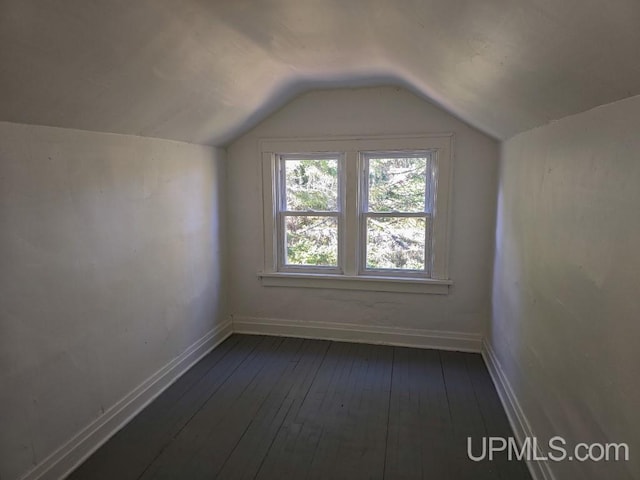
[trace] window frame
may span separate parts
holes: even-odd
[[[259,140],[258,147],[262,165],[264,253],[264,268],[258,274],[264,286],[281,286],[447,294],[452,283],[448,273],[450,227],[451,189],[453,170],[453,133],[437,133],[418,135],[282,138],[264,138]],[[431,172],[435,189],[431,214],[433,218],[430,239],[431,254],[426,272],[406,271],[394,269],[364,269],[363,257],[366,240],[362,232],[363,212],[362,205],[364,188],[362,183],[369,180],[361,172],[364,154],[398,152],[431,151]],[[281,185],[279,159],[291,155],[307,155],[312,154],[326,156],[330,154],[343,154],[339,163],[339,198],[341,213],[339,222],[338,269],[329,272],[326,267],[282,265],[280,261],[283,257],[285,245],[279,233],[284,228],[278,228],[280,200],[278,190]]]

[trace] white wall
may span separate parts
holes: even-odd
[[[545,442],[556,434],[577,442],[629,442],[631,446],[631,463],[588,464],[571,462],[550,465],[558,479],[640,478],[640,294],[640,96],[589,111],[516,136],[504,144],[501,161],[492,318],[490,341],[536,435]]]
[[[393,87],[315,91],[302,95],[230,145],[228,149],[228,199],[230,262],[230,310],[235,318],[248,317],[257,318],[332,322],[472,333],[480,333],[489,316],[491,273],[496,196],[498,149],[497,142],[405,90]],[[258,151],[258,139],[264,137],[289,137],[370,134],[410,134],[454,131],[454,172],[450,274],[455,283],[448,296],[295,288],[263,287],[256,275],[264,267],[263,226],[260,158]]]
[[[4,123],[0,123],[0,421],[0,479],[17,479],[210,330],[226,315],[223,256],[223,152],[212,148],[154,139]]]

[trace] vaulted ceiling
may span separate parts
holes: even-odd
[[[0,0],[0,120],[157,137],[217,145],[225,144],[297,94],[312,88],[382,84],[400,84],[440,105],[490,135],[502,139],[551,120],[640,93],[640,0],[123,0]]]

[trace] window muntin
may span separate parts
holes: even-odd
[[[431,262],[431,236],[435,187],[433,183],[433,152],[428,150],[418,151],[368,152],[360,152],[360,170],[361,198],[359,215],[360,223],[360,274],[429,277]]]
[[[277,161],[278,175],[277,187],[278,191],[278,263],[280,271],[315,271],[330,273],[339,273],[341,256],[340,240],[342,227],[342,204],[341,185],[342,155],[334,153],[289,154],[278,155]]]

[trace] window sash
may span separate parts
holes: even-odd
[[[287,210],[287,199],[286,192],[287,188],[286,177],[286,169],[285,167],[286,161],[301,160],[336,160],[338,165],[337,180],[338,184],[337,199],[337,209],[333,212],[340,212],[343,208],[343,197],[342,186],[344,182],[342,176],[344,171],[343,164],[343,160],[344,154],[337,152],[329,152],[325,153],[316,153],[280,154],[277,159],[278,181],[277,203],[279,212],[314,212],[314,210],[307,210],[293,211]]]
[[[344,233],[345,229],[344,214],[344,190],[345,186],[344,171],[344,154],[337,152],[326,152],[308,153],[304,152],[281,154],[276,156],[276,170],[277,174],[276,189],[276,243],[277,271],[299,273],[311,273],[344,274],[344,253]],[[336,160],[338,165],[337,178],[338,189],[337,194],[337,211],[319,211],[311,209],[305,210],[286,210],[287,202],[286,193],[287,187],[285,161],[290,160]],[[287,256],[286,233],[286,217],[334,217],[337,221],[337,231],[338,245],[336,266],[320,265],[292,264],[286,263]]]
[[[433,222],[433,215],[421,212],[399,213],[361,212],[359,226],[359,265],[358,274],[362,275],[411,277],[430,278],[431,272],[431,246]],[[424,269],[376,268],[367,267],[368,234],[367,227],[367,220],[370,218],[422,218],[425,220],[424,247]]]
[[[313,212],[279,212],[278,215],[278,271],[305,272],[311,272],[339,274],[343,273],[342,265],[343,249],[341,248],[342,240],[341,232],[342,216],[339,212],[323,212],[319,213]],[[336,218],[338,231],[337,232],[338,241],[337,256],[337,266],[325,265],[291,264],[286,263],[287,256],[286,229],[286,217],[331,217]]]
[[[359,157],[360,167],[358,170],[360,177],[357,181],[360,185],[361,196],[360,201],[360,212],[373,213],[407,214],[414,213],[419,215],[426,213],[433,214],[435,205],[434,201],[435,173],[433,164],[435,155],[438,150],[428,149],[430,150],[366,151],[359,152]],[[425,178],[424,207],[424,211],[411,212],[393,211],[371,211],[369,208],[369,186],[370,160],[381,159],[387,159],[390,158],[427,158]]]
[[[432,262],[432,236],[434,203],[433,194],[433,160],[434,150],[420,150],[418,151],[377,151],[359,152],[360,167],[358,171],[359,175],[358,181],[361,193],[358,207],[358,275],[373,275],[430,278]],[[370,160],[386,158],[427,158],[427,166],[425,176],[424,211],[411,212],[393,211],[369,211],[369,174]],[[423,269],[377,268],[367,267],[368,239],[367,223],[369,218],[425,218],[424,246],[424,262]]]

